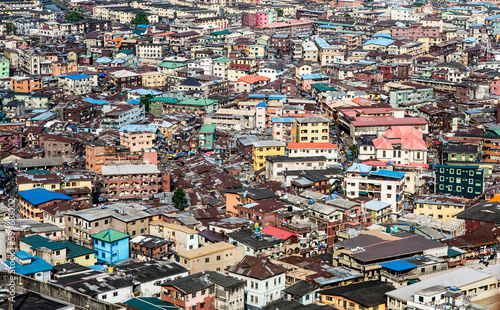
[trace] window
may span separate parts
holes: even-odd
[[[194,239],[194,235],[190,235],[190,239],[193,240]]]
[[[102,299],[106,299],[107,297],[107,295],[102,295]]]
[[[114,292],[113,295],[114,297],[118,296],[118,292]]]
[[[218,260],[216,261],[220,261],[221,260],[221,256],[219,254],[216,259]]]
[[[205,258],[205,263],[209,263],[209,258]]]

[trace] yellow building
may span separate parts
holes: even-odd
[[[49,173],[39,174],[38,173],[28,174],[21,173],[17,175],[17,179],[18,189],[19,192],[28,190],[36,188],[43,188],[49,190],[56,190],[61,188],[61,177],[56,174]]]
[[[265,54],[265,47],[262,45],[250,45],[249,48],[249,57],[262,58],[264,58]]]
[[[286,143],[272,140],[268,141],[257,141],[252,144],[253,166],[254,171],[265,168],[266,161],[266,157],[271,156],[285,155],[286,147]]]
[[[141,74],[142,80],[142,86],[145,87],[164,87],[166,83],[166,74],[159,72],[146,72],[148,73],[143,73]]]
[[[292,142],[306,142],[325,143],[329,143],[329,126],[330,122],[327,118],[315,116],[308,117],[302,118],[297,118],[294,122],[292,127],[295,132],[295,136],[292,134]]]
[[[447,222],[455,218],[456,214],[464,210],[468,204],[469,199],[462,198],[436,194],[430,195],[421,195],[417,198],[415,202],[416,206],[414,210],[414,214],[420,214],[429,216],[435,219]]]
[[[311,74],[312,70],[312,69],[311,65],[304,63],[299,63],[296,65],[295,72],[295,77],[296,79],[300,79],[301,75],[310,74]]]
[[[217,243],[206,245],[200,248],[177,253],[180,258],[179,262],[188,268],[192,274],[207,270],[210,271],[219,271],[223,272],[226,268],[239,262],[245,256],[244,251],[244,247],[238,247],[226,242],[217,242]]]
[[[93,176],[89,173],[76,173],[74,174],[68,174],[63,176],[62,178],[61,189],[78,188],[84,187],[88,188],[92,191]]]
[[[329,305],[340,310],[385,310],[386,308],[384,294],[395,289],[391,283],[379,281],[368,281],[364,282],[352,284],[346,286],[342,286],[320,291],[320,303]],[[383,298],[366,298],[367,295],[374,296],[380,296]]]
[[[92,266],[97,263],[97,259],[95,256],[95,250],[67,241],[59,242],[48,239],[39,235],[33,235],[31,236],[19,239],[19,246],[21,251],[24,251],[34,256],[39,256],[46,261],[55,266],[67,263],[75,263],[85,267]]]

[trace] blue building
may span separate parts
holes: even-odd
[[[94,249],[96,252],[96,257],[99,263],[106,263],[112,265],[128,259],[129,257],[129,241],[130,237],[128,234],[122,233],[112,229],[108,229],[91,236],[94,241]]]
[[[24,251],[19,251],[14,253],[14,260],[5,262],[7,266],[13,268],[14,272],[18,274],[26,276],[42,281],[46,282],[50,280],[53,266],[38,256],[33,256],[28,253]]]

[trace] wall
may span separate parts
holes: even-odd
[[[115,305],[102,302],[80,293],[67,290],[64,288],[45,282],[40,281],[27,277],[13,273],[4,272],[0,272],[0,283],[5,284],[14,282],[16,286],[16,289],[20,289],[20,283],[22,283],[22,287],[23,289],[35,292],[52,297],[53,298],[61,300],[65,302],[71,303],[80,308],[96,310],[117,310],[120,308]]]

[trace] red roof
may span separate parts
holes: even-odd
[[[269,78],[261,76],[254,76],[248,75],[250,76],[245,76],[238,79],[235,83],[240,82],[244,82],[250,84],[254,84],[258,82],[271,80]]]
[[[288,149],[338,149],[338,145],[331,143],[305,143],[291,142],[289,143],[288,144]]]
[[[423,125],[428,124],[427,120],[421,117],[413,117],[397,118],[393,116],[365,116],[357,118],[351,122],[354,126],[360,127],[383,126],[398,126],[419,125]]]
[[[265,233],[281,239],[286,240],[293,236],[299,237],[299,236],[295,234],[278,228],[271,226],[267,226],[261,230]]]

